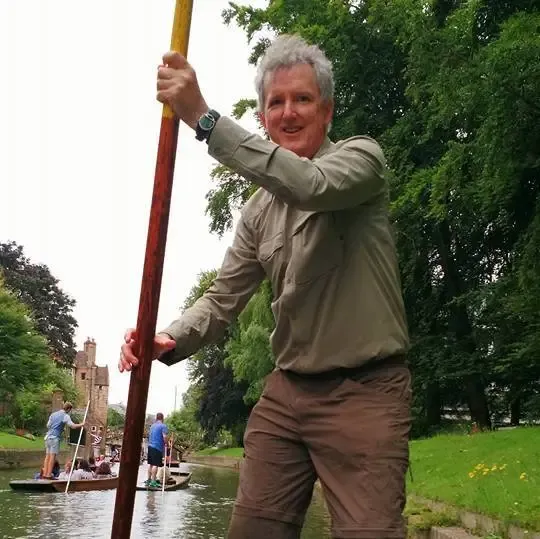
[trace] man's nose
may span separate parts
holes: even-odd
[[[296,109],[294,101],[290,100],[286,100],[283,115],[286,118],[294,118],[296,115]]]

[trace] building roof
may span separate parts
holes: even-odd
[[[96,371],[95,384],[98,385],[103,385],[108,386],[109,384],[109,377],[108,366],[98,366]]]

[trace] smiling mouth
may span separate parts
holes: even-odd
[[[290,135],[295,134],[301,131],[303,129],[299,127],[295,127],[293,128],[282,128],[282,131],[285,133]]]

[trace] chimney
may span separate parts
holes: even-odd
[[[95,365],[96,355],[96,344],[94,339],[89,337],[87,337],[87,339],[84,344],[84,350],[87,355],[88,359],[88,364],[87,362],[88,367],[91,367]]]

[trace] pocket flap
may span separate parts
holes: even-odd
[[[308,211],[301,213],[292,225],[291,230],[291,235],[294,235],[301,231],[307,222],[311,217],[320,212]]]
[[[259,259],[262,261],[266,261],[272,257],[276,251],[280,250],[283,246],[283,233],[281,232],[275,236],[269,239],[265,239],[259,244],[258,249]]]

